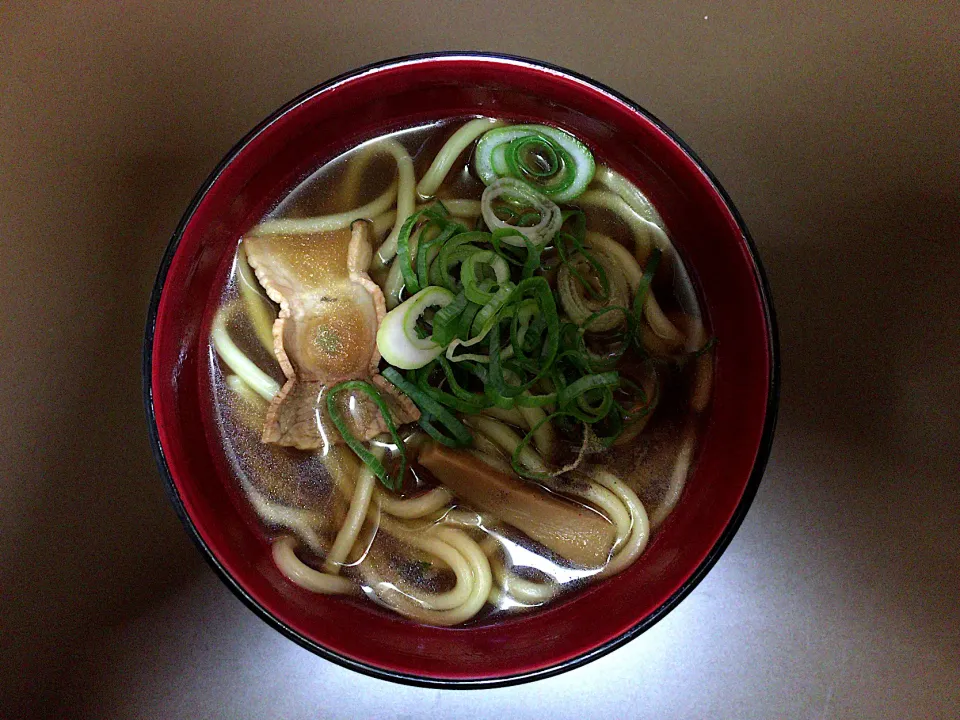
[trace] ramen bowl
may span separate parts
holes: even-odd
[[[160,268],[149,310],[144,351],[144,395],[153,450],[173,504],[189,534],[218,575],[245,604],[282,634],[322,657],[359,672],[394,681],[441,687],[485,687],[533,680],[577,667],[635,638],[671,611],[710,570],[735,534],[757,490],[772,442],[778,397],[777,337],[772,305],[761,265],[745,226],[725,191],[689,148],[659,120],[622,95],[574,72],[523,58],[472,53],[410,56],[360,68],[316,87],[273,113],[237,144],[203,184],[174,233]],[[453,628],[420,626],[368,603],[311,593],[286,581],[273,563],[268,538],[233,479],[216,431],[208,376],[209,326],[238,240],[301,179],[323,163],[362,141],[402,128],[469,115],[488,115],[563,126],[584,140],[615,169],[642,188],[660,212],[691,275],[703,312],[717,338],[712,395],[692,470],[679,503],[654,536],[641,559],[620,574],[590,586],[535,613]]]

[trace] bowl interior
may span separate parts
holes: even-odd
[[[294,102],[239,144],[197,197],[172,243],[159,277],[151,346],[149,327],[146,361],[160,463],[170,478],[173,501],[193,534],[235,591],[283,632],[335,661],[387,677],[432,682],[480,682],[538,675],[593,657],[651,624],[700,578],[731,537],[756,488],[772,424],[770,405],[775,351],[762,280],[744,231],[712,180],[685,149],[648,116],[615,95],[572,75],[507,58],[447,56],[414,59],[367,69],[331,83]],[[704,310],[718,338],[713,399],[694,469],[681,502],[638,562],[628,570],[542,612],[487,626],[445,629],[418,626],[363,603],[311,594],[287,582],[274,567],[262,530],[230,476],[211,423],[211,401],[207,385],[207,334],[216,299],[238,239],[301,178],[346,148],[387,131],[444,118],[480,114],[556,124],[587,140],[599,157],[639,185],[658,207],[693,277]]]

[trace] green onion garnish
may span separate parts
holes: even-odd
[[[472,444],[472,436],[468,429],[448,410],[439,402],[424,392],[416,385],[403,377],[399,371],[392,367],[388,367],[382,372],[382,376],[396,386],[399,390],[405,394],[420,408],[422,415],[420,422],[421,426],[433,437],[444,444],[453,447],[464,447]],[[440,423],[446,432],[441,432],[433,423],[434,419]]]
[[[386,488],[396,491],[400,487],[406,472],[406,457],[404,444],[398,433],[388,407],[377,389],[370,383],[358,380],[337,383],[327,391],[326,404],[327,410],[332,421],[345,442],[374,473]],[[400,458],[399,469],[395,477],[389,475],[381,461],[367,449],[364,443],[354,436],[335,401],[337,394],[347,391],[362,392],[371,398],[378,408],[396,447]]]

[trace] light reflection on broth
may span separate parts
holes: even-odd
[[[274,544],[274,558],[290,581],[315,591],[365,598],[415,621],[438,625],[487,622],[554,602],[588,583],[618,572],[640,558],[649,538],[681,498],[710,391],[712,351],[698,352],[708,340],[691,282],[675,251],[653,274],[650,292],[665,323],[679,333],[676,342],[642,319],[620,360],[612,354],[620,384],[613,393],[627,425],[606,451],[561,417],[538,427],[552,404],[484,409],[484,422],[466,425],[476,440],[469,449],[451,453],[435,443],[413,422],[400,424],[399,434],[409,466],[398,489],[379,482],[374,467],[343,445],[325,403],[325,387],[308,387],[314,402],[290,414],[295,423],[313,423],[322,440],[314,450],[297,449],[297,432],[286,432],[281,444],[265,435],[265,423],[279,400],[262,388],[282,387],[281,396],[299,380],[282,371],[271,347],[271,323],[279,308],[252,277],[241,242],[235,269],[222,291],[218,318],[235,349],[211,340],[210,375],[222,443],[238,483]],[[369,379],[396,413],[399,392],[380,375],[386,362],[368,378],[350,352],[372,352],[344,335],[362,334],[370,315],[355,308],[345,286],[362,295],[368,265],[348,266],[352,208],[389,201],[363,230],[374,235],[369,276],[384,293],[388,308],[408,297],[394,259],[379,265],[385,245],[395,243],[405,217],[396,218],[397,195],[405,193],[400,157],[409,151],[417,182],[467,119],[429,124],[370,141],[327,163],[292,190],[248,237],[272,248],[274,267],[300,266],[296,275],[278,277],[286,293],[304,283],[330,305],[313,313],[300,329],[308,356],[321,355],[343,378]],[[472,169],[475,139],[454,161],[434,197],[448,201],[465,232],[476,227],[483,184]],[[640,257],[638,232],[656,232],[651,249],[668,236],[659,227],[650,230],[631,215],[628,222],[613,210],[584,203],[585,231],[601,234]],[[364,445],[374,460],[395,473],[401,453],[389,434],[374,433]],[[354,413],[354,429],[374,407],[364,394],[350,391],[337,400],[344,416]],[[553,289],[567,258],[549,242],[538,270]],[[612,177],[597,157],[599,172],[587,191],[639,193]],[[518,462],[546,468],[576,467],[556,477],[519,478],[513,468]],[[591,334],[591,353],[617,353],[618,335]],[[347,225],[316,234],[301,229],[317,218],[336,224],[342,213]],[[297,373],[306,356],[293,352],[290,325],[279,335]],[[247,361],[263,375],[259,386],[244,375]],[[562,525],[565,516],[575,523],[601,523],[592,531]],[[272,221],[292,221],[291,232],[270,232]],[[262,258],[250,258],[261,283],[265,276]],[[523,453],[504,451],[529,433]],[[538,517],[538,509],[557,507],[557,517]],[[633,195],[629,206],[643,211],[643,196]],[[603,280],[594,279],[592,298],[601,297]],[[377,153],[383,142],[399,143],[391,153]],[[627,277],[634,297],[639,277]],[[447,488],[434,474],[448,472]],[[453,477],[458,462],[469,470]],[[600,563],[588,560],[604,547]],[[560,207],[578,208],[575,198]],[[417,208],[430,199],[415,197]],[[543,381],[531,389],[545,393]]]

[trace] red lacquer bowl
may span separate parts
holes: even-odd
[[[150,432],[157,461],[183,523],[217,573],[248,606],[284,635],[331,661],[377,677],[420,685],[467,687],[502,685],[548,676],[583,664],[634,638],[670,611],[703,578],[732,539],[757,489],[768,455],[774,430],[778,391],[777,335],[770,297],[757,254],[743,223],[723,189],[693,153],[668,128],[634,103],[584,76],[538,62],[506,56],[448,53],[402,58],[358,69],[313,89],[274,113],[231,150],[198,192],[174,234],[162,262],[149,309],[144,355],[144,392]],[[301,178],[345,149],[380,134],[420,123],[474,113],[561,125],[586,141],[598,155],[646,191],[662,215],[693,276],[704,309],[718,338],[713,396],[696,463],[681,501],[635,566],[543,611],[492,625],[447,629],[418,626],[366,603],[312,594],[286,581],[274,566],[265,536],[230,475],[211,424],[211,399],[206,382],[207,340],[212,313],[238,239]]]

